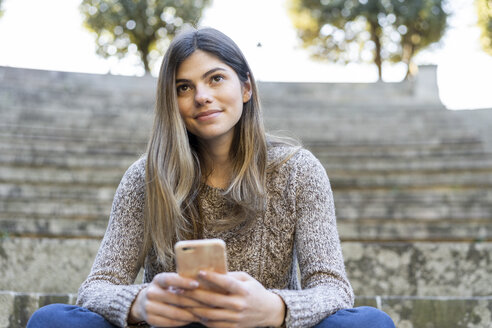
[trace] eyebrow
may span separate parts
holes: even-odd
[[[208,76],[216,72],[217,71],[226,71],[226,69],[219,67],[215,67],[204,73],[201,77],[201,79],[205,79]],[[192,80],[184,79],[178,79],[177,78],[176,83],[186,82],[190,82]]]

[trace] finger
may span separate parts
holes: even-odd
[[[167,272],[165,273],[161,273],[156,275],[152,280],[161,287],[164,288],[170,287],[186,289],[194,289],[200,286],[196,280],[179,276],[177,273],[171,273]]]
[[[191,291],[185,291],[183,295],[203,304],[203,305],[199,307],[215,308],[219,308],[231,310],[236,311],[242,311],[247,306],[244,302],[244,298],[229,295],[225,295],[221,293],[217,293],[209,290],[198,289]]]
[[[220,322],[218,321],[227,322],[239,322],[242,318],[242,314],[235,311],[227,310],[228,309],[212,308],[208,307],[208,308],[203,307],[201,308],[191,308],[190,311],[191,312],[202,321],[209,322]]]
[[[147,320],[151,316],[156,317],[154,318],[160,317],[161,321],[165,319],[180,321],[190,321],[197,320],[193,313],[189,311],[182,308],[171,305],[158,302],[149,302],[146,304]]]
[[[202,279],[212,283],[228,292],[232,294],[242,294],[247,291],[242,286],[239,280],[230,275],[221,274],[210,271],[200,271],[198,275],[200,279]]]
[[[148,316],[146,322],[154,327],[175,327],[184,326],[189,324],[193,322],[194,321],[187,321],[175,320],[162,317],[158,315],[153,314]],[[198,319],[194,319],[195,322]]]
[[[236,279],[242,281],[247,281],[252,279],[252,278],[248,273],[240,271],[236,271],[232,272],[228,272],[227,275],[230,276],[231,276]]]
[[[204,320],[199,322],[209,328],[234,328],[238,327],[238,324],[234,322],[222,321],[212,321]]]
[[[183,291],[174,291],[170,289],[163,289],[158,286],[150,285],[147,291],[146,295],[148,300],[165,304],[171,304],[177,306],[184,307],[199,306],[202,304],[187,297],[181,295]]]

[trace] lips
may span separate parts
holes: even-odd
[[[209,110],[198,113],[195,117],[195,119],[202,120],[204,120],[215,117],[222,112],[219,110]]]

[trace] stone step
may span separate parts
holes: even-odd
[[[386,109],[382,107],[375,110],[369,110],[365,108],[359,108],[354,106],[334,109],[329,108],[323,103],[312,103],[300,115],[292,105],[281,106],[277,112],[274,108],[265,109],[265,121],[276,121],[280,122],[291,121],[302,123],[318,122],[318,124],[329,124],[332,129],[342,124],[346,126],[360,126],[364,124],[374,124],[379,123],[383,126],[390,127],[392,123],[400,123],[410,127],[429,127],[433,126],[442,128],[455,126],[466,127],[466,125],[455,117],[448,114],[446,110],[438,111],[423,111],[416,116],[414,111],[403,108],[396,110],[392,107]],[[107,117],[132,117],[153,118],[154,106],[134,104],[125,97],[112,103],[103,99],[99,109],[87,104],[87,99],[92,97],[83,93],[80,100],[82,104],[75,106],[71,104],[58,103],[50,98],[60,98],[54,95],[48,99],[42,100],[36,99],[32,104],[26,103],[7,104],[1,103],[0,114],[5,118],[5,122],[11,122],[33,121],[37,118],[43,121],[48,121],[53,119],[69,121],[75,119],[95,120]],[[68,99],[74,99],[72,95],[65,95]],[[19,95],[20,99],[29,95]]]
[[[333,103],[352,103],[356,102],[366,104],[381,103],[382,98],[387,103],[391,102],[400,105],[404,103],[411,103],[415,105],[423,103],[439,103],[437,92],[435,67],[421,67],[417,80],[398,83],[287,83],[258,82],[260,93],[262,97],[274,100],[280,100],[289,95],[296,99],[319,99]],[[0,86],[11,86],[24,90],[27,80],[31,89],[50,89],[70,91],[81,93],[98,91],[102,93],[114,92],[119,90],[123,92],[145,92],[154,91],[157,85],[157,79],[150,76],[136,77],[60,72],[0,67]]]
[[[42,185],[50,186],[57,185],[70,185],[93,186],[102,187],[115,186],[118,184],[126,170],[127,169],[103,168],[99,168],[98,170],[81,168],[73,170],[55,167],[13,167],[4,165],[0,167],[0,183],[19,184]]]
[[[429,220],[413,217],[404,220],[400,219],[392,219],[370,218],[360,217],[356,219],[348,219],[342,216],[344,211],[338,206],[337,221],[342,241],[377,242],[440,242],[447,241],[451,242],[492,241],[492,216],[480,219],[472,219],[468,217],[460,218],[448,218],[444,217],[438,220]]]
[[[34,112],[43,112],[55,110],[65,110],[66,114],[75,113],[101,113],[106,112],[118,114],[129,112],[145,113],[153,110],[154,106],[154,94],[122,93],[121,90],[112,90],[111,92],[91,91],[87,90],[83,92],[79,91],[57,90],[50,87],[42,89],[32,89],[28,90],[12,87],[0,87],[0,114],[20,112],[24,115]]]
[[[268,95],[260,97],[262,111],[266,117],[281,117],[283,112],[291,116],[308,114],[323,115],[328,114],[343,117],[349,117],[349,113],[355,116],[364,116],[371,112],[379,116],[391,115],[397,113],[404,113],[408,116],[438,114],[447,110],[441,103],[433,103],[414,101],[410,98],[404,99],[400,99],[400,103],[395,104],[395,101],[384,102],[378,101],[363,102],[357,101],[337,101],[333,99],[321,98],[317,99],[297,98],[290,94],[284,93],[281,98],[277,97],[272,97]]]
[[[81,133],[74,131],[64,131],[58,134],[54,133],[50,135],[41,134],[22,134],[22,130],[15,134],[0,133],[0,148],[4,151],[12,151],[16,150],[22,153],[40,153],[51,152],[83,154],[134,155],[145,153],[147,144],[147,137],[143,136],[127,135],[121,138],[115,139],[118,136],[100,135],[93,133],[85,136]]]
[[[395,222],[407,219],[433,220],[454,219],[483,219],[492,218],[492,188],[472,188],[471,189],[405,190],[375,190],[349,191],[335,190],[334,194],[338,217],[349,220],[366,219],[391,219]]]
[[[388,172],[399,171],[433,171],[460,170],[466,168],[473,170],[485,170],[492,167],[492,154],[477,151],[473,152],[459,152],[453,153],[416,155],[411,153],[407,154],[393,154],[385,156],[380,153],[332,153],[318,149],[313,150],[315,155],[325,166],[330,171],[384,171]],[[99,167],[103,166],[112,167],[124,167],[136,157],[136,148],[140,148],[142,153],[145,149],[143,143],[135,143],[124,150],[114,149],[108,144],[100,144],[95,146],[80,144],[72,149],[62,143],[50,150],[50,143],[42,142],[38,149],[36,144],[16,143],[8,144],[0,140],[0,150],[2,154],[0,161],[3,165],[10,165],[15,164],[27,166],[37,166],[41,165],[71,167]],[[109,147],[110,151],[105,151],[104,147]]]
[[[280,101],[287,98],[295,100],[298,99],[299,108],[303,108],[302,105],[304,99],[318,99],[323,100],[327,103],[334,103],[338,104],[349,103],[354,103],[365,104],[369,106],[372,104],[380,104],[383,98],[385,103],[391,103],[397,105],[411,103],[410,100],[414,100],[414,105],[425,103],[426,104],[440,103],[436,93],[433,97],[425,97],[420,88],[421,87],[428,88],[432,92],[436,91],[435,80],[435,69],[430,68],[428,73],[419,72],[419,79],[416,81],[406,81],[399,83],[294,83],[290,82],[286,83],[270,82],[259,83],[261,98],[269,98],[275,101]],[[420,79],[425,75],[425,80]]]
[[[393,320],[398,328],[419,328],[423,327],[434,328],[450,327],[461,328],[476,327],[487,328],[492,320],[492,297],[442,297],[437,296],[429,297],[395,296],[374,296],[356,296],[355,306],[371,306],[386,312]],[[0,328],[22,328],[26,326],[31,315],[40,307],[54,303],[75,304],[77,295],[73,293],[26,293],[11,291],[0,291],[0,317]]]
[[[33,185],[25,183],[0,183],[0,199],[7,201],[13,199],[21,200],[22,199],[36,199],[43,200],[47,199],[66,200],[64,199],[71,200],[87,201],[91,202],[95,200],[104,201],[112,201],[116,189],[116,185],[112,186],[101,186],[79,185]]]
[[[403,130],[398,122],[392,122],[386,125],[381,122],[370,122],[359,125],[343,122],[324,123],[320,121],[295,121],[288,119],[284,120],[270,120],[265,122],[268,130],[273,132],[282,131],[290,131],[292,135],[296,136],[302,140],[322,139],[342,142],[349,140],[358,142],[377,141],[395,142],[395,139],[401,142],[406,141],[436,143],[452,142],[458,140],[479,140],[476,133],[466,130],[454,125],[444,128],[432,126],[421,127],[417,125],[406,126]],[[106,115],[99,117],[69,117],[65,115],[55,116],[45,116],[40,113],[27,116],[17,115],[2,115],[2,125],[10,125],[17,134],[30,130],[31,126],[37,126],[41,124],[52,130],[48,135],[64,137],[74,135],[66,129],[76,129],[81,130],[78,134],[89,136],[97,134],[114,138],[133,139],[139,137],[146,140],[151,130],[152,124],[152,118],[135,115],[116,116]],[[327,126],[336,126],[336,128],[327,128]],[[57,129],[61,126],[65,129]],[[9,132],[3,131],[4,135]]]
[[[89,273],[100,243],[99,239],[78,238],[74,239],[50,238],[27,238],[3,237],[0,241],[0,270],[2,278],[0,284],[0,290],[9,290],[29,292],[38,292],[61,293],[67,292],[76,293],[80,285]]]
[[[35,215],[27,215],[20,213],[0,213],[0,233],[11,237],[62,238],[103,238],[108,223],[109,211],[99,214],[85,215],[80,213],[60,215],[56,215],[36,213]]]
[[[68,72],[53,71],[8,67],[0,67],[0,85],[3,87],[10,86],[22,89],[26,89],[26,83],[29,82],[29,89],[56,89],[60,90],[71,91],[78,94],[82,94],[88,90],[105,94],[109,91],[121,90],[122,93],[143,92],[148,92],[151,87],[156,85],[157,79],[149,75],[141,77],[104,74],[95,74]]]
[[[46,199],[34,198],[32,199],[9,199],[0,203],[0,208],[1,216],[9,216],[13,214],[20,214],[27,217],[36,218],[37,215],[43,216],[62,217],[96,217],[109,214],[111,209],[111,202],[98,200],[85,201],[76,199]]]
[[[466,124],[467,128],[476,131],[480,136],[484,145],[484,147],[491,151],[492,147],[492,129],[489,128],[492,124],[492,108],[487,109],[483,109],[470,111],[452,111],[452,115],[458,120]]]
[[[107,112],[102,111],[96,114],[88,113],[70,113],[62,108],[59,110],[50,112],[33,110],[29,111],[4,112],[0,112],[3,124],[17,124],[21,125],[40,124],[51,126],[58,126],[68,128],[98,129],[107,128],[114,130],[119,129],[126,129],[127,133],[131,129],[144,129],[151,126],[153,116],[151,112],[146,113],[132,112],[128,112],[124,114]]]
[[[351,124],[346,124],[326,123],[314,120],[296,121],[287,118],[284,120],[270,120],[265,122],[267,130],[275,132],[278,131],[288,131],[293,135],[302,140],[312,140],[320,139],[343,142],[347,140],[358,142],[379,141],[391,143],[396,141],[441,143],[464,139],[477,140],[477,134],[455,126],[451,126],[445,129],[441,129],[433,127],[425,127],[411,126],[403,128],[397,124],[383,125],[379,123],[355,125]]]
[[[356,295],[398,295],[421,296],[487,296],[492,294],[492,286],[489,281],[492,265],[492,242],[447,242],[369,243],[343,241],[342,246],[348,276],[354,288]],[[0,273],[3,278],[0,282],[0,290],[12,290],[22,292],[38,292],[51,293],[76,292],[81,283],[89,272],[100,242],[99,239],[76,238],[72,239],[58,238],[28,238],[9,237],[0,239]]]
[[[463,220],[467,218],[471,220],[476,219],[488,219],[492,220],[492,205],[489,200],[485,204],[478,199],[471,203],[465,202],[455,202],[430,204],[417,202],[407,203],[392,203],[388,201],[373,203],[357,203],[345,202],[337,200],[336,203],[338,212],[337,215],[341,218],[355,221],[359,219],[380,220],[391,220],[396,223],[405,220],[411,220],[416,219],[424,221],[443,220]]]
[[[483,143],[478,140],[470,140],[464,139],[446,143],[433,143],[429,142],[415,143],[405,142],[407,143],[369,143],[365,144],[349,143],[334,143],[319,141],[308,141],[303,143],[303,146],[313,152],[316,156],[337,157],[353,158],[376,157],[393,158],[423,156],[438,156],[457,155],[466,156],[471,155],[484,154],[485,152]]]
[[[428,297],[396,296],[372,296],[368,297],[356,297],[355,306],[370,306],[377,307],[384,311],[392,318],[398,328],[442,328],[446,327],[461,328],[467,328],[471,327],[482,328],[489,328],[492,322],[492,297],[488,296],[482,297],[440,297],[438,296]]]
[[[326,99],[317,99],[295,98],[288,94],[284,94],[282,99],[273,99],[266,97],[261,97],[262,111],[265,118],[283,118],[286,116],[298,119],[313,118],[316,116],[323,119],[343,119],[347,121],[358,122],[364,119],[372,121],[378,118],[384,121],[393,117],[398,120],[406,118],[412,121],[420,121],[425,122],[430,120],[436,123],[442,121],[442,123],[453,122],[452,116],[447,115],[447,110],[440,104],[421,104],[403,103],[395,106],[394,104],[381,102],[373,104],[357,103],[358,102],[339,104],[333,103]]]
[[[478,171],[470,171],[466,169],[438,172],[440,171],[428,172],[388,172],[382,171],[360,172],[356,172],[328,169],[327,172],[330,179],[333,190],[364,190],[397,189],[413,189],[417,190],[431,188],[492,188],[492,175],[490,170]]]
[[[445,107],[437,101],[422,100],[407,91],[404,87],[412,88],[411,83],[390,83],[385,86],[373,83],[357,84],[350,85],[326,83],[277,83],[259,82],[260,98],[267,114],[269,108],[281,109],[286,107],[304,111],[314,105],[327,107],[334,110],[347,106],[378,110],[388,110],[390,106],[397,105],[399,109],[417,110],[422,109],[438,111]],[[0,98],[5,105],[53,103],[55,106],[59,104],[77,108],[85,107],[102,108],[106,104],[112,105],[119,103],[128,106],[122,100],[126,98],[134,105],[152,106],[158,84],[156,79],[138,78],[130,78],[110,76],[106,83],[101,83],[105,78],[94,74],[89,81],[78,81],[74,80],[75,84],[68,81],[59,81],[51,79],[50,84],[46,85],[38,80],[25,80],[19,83],[15,83],[15,78],[10,79],[7,83],[0,81]],[[132,89],[126,85],[129,81],[134,81]],[[31,85],[29,89],[25,88],[26,81]],[[306,85],[317,90],[306,90]],[[384,103],[380,102],[382,97],[386,98]]]
[[[469,203],[476,202],[481,202],[484,204],[492,204],[492,189],[486,188],[478,188],[462,189],[453,188],[431,189],[419,190],[409,189],[401,190],[397,189],[379,190],[334,190],[335,197],[335,201],[346,204],[392,203],[399,202],[403,204],[409,204],[416,203],[428,205],[437,204]]]
[[[326,169],[334,190],[403,189],[408,188],[412,189],[433,188],[490,188],[492,184],[492,177],[491,170],[479,170],[471,171],[465,167],[445,170],[413,171],[394,171],[390,172],[386,170],[356,171]],[[72,185],[76,184],[90,186],[117,186],[126,169],[132,163],[128,163],[120,168],[101,167],[97,169],[78,168],[74,169],[52,166],[10,166],[4,165],[0,166],[0,183],[18,184],[47,185]]]
[[[375,190],[335,190],[334,195],[340,229],[344,238],[350,240],[492,240],[492,198],[489,189],[471,189]],[[37,185],[0,183],[0,197],[3,201],[0,205],[2,211],[0,215],[0,230],[15,235],[87,236],[99,237],[103,235],[116,185],[112,186],[56,185]]]
[[[338,206],[337,222],[342,241],[389,242],[399,241],[418,242],[437,242],[448,241],[459,242],[482,241],[492,241],[492,217],[487,217],[480,219],[473,219],[468,217],[460,218],[447,218],[443,216],[440,220],[429,220],[416,217],[409,217],[404,220],[391,218],[387,219],[359,217],[355,219],[343,217],[343,210]],[[78,213],[59,215],[61,214],[50,214],[0,213],[0,232],[10,236],[23,236],[65,238],[79,237],[86,238],[102,238],[106,228],[109,216],[109,211],[89,214]]]
[[[35,138],[46,140],[72,141],[112,143],[121,144],[122,142],[135,143],[142,143],[146,142],[149,135],[149,130],[138,129],[134,130],[103,129],[103,128],[89,130],[82,128],[48,125],[38,125],[40,124],[26,125],[8,124],[0,123],[0,136],[5,139],[19,137],[29,140]]]
[[[471,206],[475,204],[492,205],[492,189],[480,187],[467,189],[448,188],[432,189],[404,189],[400,190],[395,188],[391,189],[367,190],[334,190],[335,200],[337,207],[344,206],[352,206],[357,207],[372,204],[378,206],[386,204],[389,205],[399,203],[403,206],[415,204],[429,207],[443,205],[449,206],[463,204],[467,204]],[[91,202],[96,200],[105,201],[111,201],[113,197],[116,186],[66,185],[32,185],[25,183],[0,183],[0,197],[5,200],[21,200],[32,201],[36,198],[42,201],[51,199],[62,200],[74,200]]]
[[[376,172],[385,172],[389,173],[402,171],[407,172],[423,171],[428,172],[440,172],[460,170],[479,171],[492,170],[492,154],[478,154],[474,155],[469,155],[465,157],[461,155],[432,156],[392,157],[389,158],[368,156],[355,158],[342,158],[329,156],[317,156],[320,161],[328,171]]]
[[[488,242],[441,242],[383,243],[342,242],[342,246],[347,273],[355,291],[356,295],[378,295],[447,296],[488,296],[492,294],[490,280],[492,261],[491,251],[492,243]]]
[[[6,150],[2,150],[0,144],[0,151],[2,151],[2,155],[0,158],[0,165],[15,167],[55,167],[67,169],[88,169],[97,170],[101,168],[122,170],[127,168],[139,157],[135,154],[108,154],[94,153],[96,154],[46,151],[41,152]]]
[[[123,140],[117,142],[101,141],[88,139],[88,140],[61,138],[51,138],[48,136],[38,136],[34,135],[28,136],[8,136],[0,134],[0,151],[3,153],[10,153],[33,154],[40,155],[53,153],[78,154],[92,155],[96,154],[119,155],[131,155],[135,156],[146,151],[146,142],[134,142]],[[469,155],[479,151],[470,150]]]
[[[356,157],[352,155],[348,157],[319,154],[315,154],[328,171],[361,171],[365,172],[374,171],[396,172],[401,171],[412,172],[417,171],[436,172],[467,169],[471,171],[492,169],[492,154],[485,154],[469,154],[465,156],[458,154],[440,156],[436,155],[416,156],[397,156],[386,157],[369,155]],[[70,150],[60,151],[45,150],[39,151],[28,146],[12,147],[0,143],[0,151],[2,155],[0,159],[0,165],[13,166],[53,167],[98,169],[99,168],[127,168],[136,158],[136,154],[110,154],[97,152],[93,153],[74,152]]]
[[[394,127],[385,131],[384,134],[380,132],[385,128],[379,126],[375,126],[366,130],[365,127],[356,127],[350,126],[345,129],[335,130],[337,129],[328,129],[322,126],[312,126],[305,124],[294,126],[294,123],[286,123],[287,126],[280,124],[274,126],[270,124],[266,124],[267,130],[273,133],[288,131],[294,137],[307,143],[313,140],[325,140],[334,143],[343,143],[349,141],[353,143],[368,144],[372,144],[379,143],[383,144],[402,143],[406,142],[413,143],[421,143],[438,144],[451,143],[462,140],[480,141],[475,133],[463,131],[443,131],[438,134],[431,131],[427,132],[423,131],[411,131]]]
[[[58,88],[51,86],[43,88],[36,88],[24,89],[18,86],[2,85],[0,89],[1,111],[28,110],[34,108],[39,111],[54,109],[65,109],[68,113],[77,111],[94,112],[108,111],[115,112],[145,112],[154,108],[154,104],[156,85],[151,85],[148,90],[125,90],[114,87],[109,91],[89,89],[85,86],[80,90],[74,90],[70,87]],[[446,110],[441,103],[420,103],[414,98],[403,99],[399,98],[383,103],[379,101],[363,102],[328,99],[324,97],[310,98],[297,98],[288,93],[279,93],[279,96],[268,94],[261,95],[260,100],[265,117],[281,117],[283,113],[293,116],[300,112],[304,115],[316,115],[355,118],[353,117],[367,116],[371,111],[377,116],[383,117],[387,115],[405,115],[411,118],[415,118],[417,113],[421,115],[438,115]],[[261,82],[258,87],[263,88]],[[396,104],[398,111],[394,110]]]
[[[470,199],[451,200],[437,201],[441,198],[436,197],[434,201],[424,193],[420,199],[401,199],[393,202],[391,198],[375,200],[353,201],[339,196],[335,190],[335,203],[337,207],[337,214],[339,218],[356,221],[360,219],[379,220],[391,220],[395,222],[417,219],[424,221],[464,219],[492,219],[492,197],[483,190],[482,194]],[[111,202],[109,198],[101,199],[96,198],[90,199],[79,198],[77,194],[69,198],[67,194],[62,198],[45,198],[40,196],[28,197],[5,197],[0,204],[0,210],[2,216],[8,216],[12,214],[21,214],[27,217],[46,216],[61,217],[77,215],[85,217],[97,217],[109,213]]]
[[[142,113],[154,110],[154,86],[151,92],[123,92],[117,89],[107,92],[96,90],[75,91],[50,88],[34,89],[36,88],[24,89],[10,86],[0,87],[0,113],[21,112],[27,113],[36,112],[48,112],[64,109],[67,115],[79,113],[83,114],[107,112],[117,114],[122,114],[134,112]],[[395,108],[394,104],[378,102],[374,104],[360,103],[355,102],[342,104],[337,104],[329,101],[325,98],[317,99],[296,98],[288,94],[282,94],[282,98],[278,99],[267,96],[260,99],[262,106],[262,112],[266,118],[282,118],[286,115],[302,119],[306,117],[315,117],[336,119],[341,118],[348,121],[359,121],[363,119],[374,120],[378,118],[384,121],[393,118],[399,120],[406,118],[410,121],[432,121],[444,123],[452,121],[452,116],[447,115],[447,110],[440,104],[425,104],[401,103]]]
[[[146,148],[146,137],[142,136],[140,140],[117,139],[105,138],[94,138],[98,134],[93,132],[89,135],[82,130],[78,131],[64,129],[58,133],[52,130],[47,131],[42,129],[31,129],[26,133],[17,130],[10,133],[0,133],[0,149],[3,153],[12,149],[23,153],[30,152],[36,153],[57,152],[84,154],[119,154],[133,155],[144,152]],[[483,144],[477,140],[469,140],[465,139],[444,143],[434,143],[430,142],[414,143],[407,142],[399,143],[395,142],[391,143],[351,143],[346,140],[342,143],[334,143],[326,141],[314,140],[304,142],[304,147],[312,151],[317,157],[354,159],[365,158],[396,158],[449,156],[462,156],[481,155],[485,154]]]
[[[481,143],[480,138],[474,133],[454,127],[445,131],[436,131],[430,128],[427,133],[421,129],[411,131],[393,126],[389,127],[385,133],[381,134],[382,125],[376,124],[370,130],[366,125],[359,128],[349,125],[343,125],[337,128],[327,129],[326,124],[314,124],[307,129],[308,124],[291,122],[281,122],[279,120],[265,122],[269,131],[282,134],[286,131],[291,131],[287,134],[301,139],[307,144],[323,142],[327,143],[344,145],[348,144],[371,145],[377,144],[388,145],[438,145],[460,143]],[[151,125],[150,119],[149,124],[135,128],[123,128],[110,124],[106,126],[92,127],[88,129],[80,124],[70,123],[70,127],[64,125],[44,124],[36,122],[17,124],[4,122],[0,123],[0,135],[4,138],[15,136],[26,138],[33,136],[38,136],[45,139],[76,140],[108,141],[121,139],[145,142],[149,136]]]

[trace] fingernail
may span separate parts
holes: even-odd
[[[205,277],[206,276],[206,272],[204,271],[199,271],[198,275],[201,277]]]
[[[184,293],[184,290],[182,289],[177,289],[176,288],[175,293],[180,295]]]
[[[195,288],[199,287],[199,283],[197,281],[193,281],[190,283],[190,287]]]

